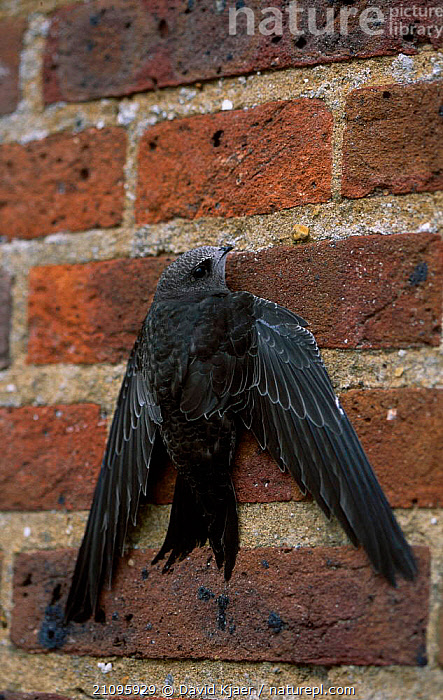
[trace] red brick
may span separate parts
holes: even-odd
[[[38,407],[0,408],[0,443],[6,447],[0,455],[0,510],[6,511],[23,510],[27,511],[60,509],[67,510],[81,510],[90,508],[105,446],[106,434],[106,421],[100,417],[99,407],[95,405],[79,404]],[[238,502],[265,502],[299,500],[304,499],[288,472],[283,474],[269,455],[261,450],[252,435],[245,432],[240,442],[233,468],[233,476]],[[148,492],[144,502],[160,504],[172,503],[176,476],[176,471],[171,461],[166,458],[151,466]]]
[[[342,403],[362,442],[392,507],[406,508],[414,506],[436,508],[443,506],[443,470],[441,457],[443,453],[443,391],[418,388],[375,390],[352,390],[342,395]]]
[[[29,361],[34,363],[69,362],[79,363],[114,362],[126,360],[154,294],[158,279],[163,269],[173,258],[162,257],[135,260],[127,259],[77,265],[64,265],[32,268],[30,272],[29,335]]]
[[[353,348],[400,347],[423,343],[438,345],[440,341],[441,291],[443,266],[441,241],[438,236],[426,234],[400,234],[387,236],[362,236],[334,242],[327,241],[291,248],[274,248],[256,253],[240,253],[230,256],[227,269],[227,280],[232,289],[245,289],[261,297],[270,299],[297,312],[307,320],[320,346],[334,348]]]
[[[432,83],[423,82],[410,85],[390,85],[357,90],[351,93],[347,100],[347,125],[344,136],[343,149],[343,170],[342,193],[348,197],[362,197],[379,189],[396,194],[438,190],[443,188],[443,121],[441,111],[443,100],[443,81]]]
[[[320,100],[305,100],[271,102],[248,110],[229,111],[162,122],[148,129],[141,140],[139,151],[139,168],[136,217],[138,223],[153,223],[177,217],[196,218],[203,216],[236,216],[270,212],[303,204],[328,201],[331,194],[331,148],[332,116]]]
[[[12,279],[8,272],[2,268],[0,268],[0,370],[6,368],[9,363],[9,341],[11,312],[11,291]]]
[[[0,443],[2,447],[0,454],[0,510],[33,510],[88,507],[101,463],[106,434],[106,422],[101,418],[99,406],[91,404],[59,405],[40,407],[0,408]]]
[[[74,135],[70,133],[61,133],[25,145],[3,144],[0,148],[0,234],[9,238],[32,238],[63,230],[77,231],[97,227],[111,227],[121,222],[124,196],[123,185],[123,169],[125,161],[125,134],[121,128],[107,128],[102,130],[92,129]]]
[[[423,507],[436,508],[443,506],[443,470],[441,462],[443,451],[443,391],[437,389],[411,388],[377,389],[351,390],[341,395],[341,401],[368,455],[372,465],[392,507],[399,508]],[[251,433],[244,432],[241,436],[234,460],[233,478],[239,502],[271,502],[275,501],[304,500],[289,473],[282,473],[267,452],[262,452]],[[172,495],[171,488],[169,501],[162,501],[160,496],[157,502],[170,502]]]
[[[40,651],[60,645],[59,652],[100,656],[135,656],[145,658],[202,658],[241,661],[264,661],[311,664],[422,665],[426,663],[426,633],[429,580],[429,554],[426,548],[415,548],[421,574],[414,583],[399,581],[396,590],[373,573],[364,553],[348,547],[301,548],[297,549],[262,548],[241,550],[231,581],[226,585],[207,548],[198,551],[163,575],[160,566],[150,567],[153,550],[131,552],[132,567],[123,559],[118,567],[111,591],[105,591],[102,598],[107,624],[91,622],[62,629],[55,622],[61,613],[73,568],[75,553],[71,551],[48,551],[17,555],[14,576],[14,602],[11,637],[14,644],[29,651]]]
[[[282,472],[267,451],[263,452],[252,434],[246,430],[240,434],[239,444],[234,457],[232,474],[238,501],[248,503],[264,503],[278,501],[305,500],[290,473]]]
[[[441,311],[442,246],[438,236],[427,234],[401,234],[388,236],[363,236],[335,242],[328,241],[291,248],[274,248],[255,253],[236,253],[229,256],[227,268],[228,283],[233,290],[244,289],[297,311],[309,321],[320,345],[324,347],[397,347],[425,343],[438,346]],[[161,257],[136,260],[125,259],[106,262],[33,268],[30,273],[29,329],[28,361],[39,364],[58,362],[116,362],[126,359],[152,298],[159,275],[172,258]]]
[[[20,53],[22,45],[23,34],[25,27],[25,21],[17,18],[0,21],[0,115],[8,114],[15,110],[20,96],[19,79],[19,75]]]
[[[105,0],[85,4],[78,4],[59,9],[54,13],[46,46],[44,64],[44,94],[47,103],[62,100],[73,102],[152,89],[259,70],[283,68],[397,53],[415,54],[420,44],[429,43],[438,48],[443,39],[437,35],[442,19],[428,16],[419,20],[402,20],[407,36],[399,34],[400,21],[390,22],[388,13],[401,7],[426,10],[428,3],[424,0],[378,0],[375,4],[385,17],[378,36],[362,31],[359,22],[362,11],[367,10],[367,2],[361,0],[351,3],[353,7],[331,8],[332,3],[325,0],[302,0],[297,4],[301,11],[297,18],[297,28],[304,32],[301,36],[290,31],[287,11],[287,0],[274,0],[272,7],[282,12],[283,26],[273,35],[264,35],[258,29],[263,17],[261,0],[249,0],[245,5],[253,11],[256,19],[253,36],[246,34],[246,22],[239,19],[236,34],[229,35],[229,8],[237,5],[234,1],[215,3],[211,0],[128,0],[123,4]],[[315,35],[308,28],[308,8],[315,9],[318,29],[324,26],[326,8],[335,10],[335,33]],[[349,19],[348,28],[340,30],[339,12],[355,12]],[[430,35],[419,36],[418,26],[430,30]]]

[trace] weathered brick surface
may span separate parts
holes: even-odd
[[[105,592],[102,599],[107,623],[72,624],[66,630],[59,623],[75,555],[72,551],[52,551],[17,555],[14,577],[14,604],[11,637],[16,646],[32,651],[55,648],[73,654],[136,656],[148,658],[200,658],[322,664],[421,665],[426,664],[425,639],[428,606],[429,556],[426,548],[415,548],[421,574],[413,584],[400,581],[396,590],[374,574],[363,552],[345,548],[318,547],[295,550],[266,548],[241,551],[231,581],[225,584],[207,549],[197,551],[167,574],[162,574],[160,566],[151,568],[149,563],[154,554],[152,550],[131,552],[132,567],[124,559],[118,568],[112,590]]]
[[[177,217],[196,218],[203,216],[235,216],[271,212],[302,204],[328,201],[331,193],[331,148],[332,116],[320,100],[303,100],[271,102],[255,108],[179,119],[161,123],[148,129],[142,139],[139,151],[139,171],[136,213],[137,223],[152,223]]]
[[[8,114],[14,111],[17,105],[20,96],[19,81],[19,72],[20,54],[25,23],[22,19],[14,18],[0,21],[0,115]]]
[[[106,425],[100,414],[98,405],[84,404],[80,405],[57,405],[45,407],[0,408],[0,443],[2,447],[0,454],[0,510],[35,510],[88,507],[97,476],[105,443]]]
[[[275,69],[395,53],[415,53],[421,43],[430,43],[436,47],[442,44],[440,29],[443,19],[428,14],[420,19],[407,20],[398,15],[399,8],[416,8],[426,12],[427,0],[375,0],[374,4],[381,14],[381,23],[375,25],[369,16],[368,30],[364,31],[364,13],[368,3],[362,0],[333,5],[326,0],[300,0],[297,4],[299,10],[291,25],[287,0],[274,0],[272,6],[282,19],[281,26],[268,13],[262,14],[263,4],[260,0],[250,0],[246,3],[181,0],[128,0],[123,4],[105,0],[85,4],[78,3],[54,12],[46,47],[44,66],[45,99],[47,103],[59,100],[80,101],[111,95],[120,95],[172,85],[271,68]],[[255,16],[252,35],[247,35],[244,11],[240,12],[237,24],[229,35],[229,9],[246,5]],[[321,30],[325,23],[327,9],[334,12],[334,33],[315,34],[309,27],[308,8],[315,13],[314,28]],[[392,13],[397,10],[397,18],[392,19]]]
[[[443,472],[441,455],[443,454],[443,391],[417,388],[403,389],[375,390],[352,390],[342,395],[342,402],[367,452],[390,503],[394,507],[443,507]]]
[[[7,271],[0,267],[0,370],[5,368],[9,363],[9,341],[11,312],[11,284],[12,282],[11,277]]]
[[[263,452],[252,434],[244,429],[240,434],[238,447],[234,456],[232,475],[238,501],[241,502],[262,503],[277,501],[305,500],[295,483],[293,477],[287,472],[282,472],[267,451]]]
[[[116,362],[127,359],[130,350],[153,297],[159,276],[164,268],[173,258],[162,257],[136,260],[125,259],[80,265],[65,265],[33,268],[30,273],[29,330],[29,361],[36,363],[59,362]]]
[[[386,237],[370,236],[352,237],[342,241],[317,243],[293,248],[275,248],[257,253],[239,253],[230,257],[227,268],[227,280],[232,289],[245,289],[257,295],[274,301],[297,312],[306,319],[320,346],[342,348],[358,347],[365,348],[406,346],[419,343],[439,344],[440,312],[440,292],[442,281],[442,247],[438,236],[424,234],[400,234]]]
[[[441,108],[443,101],[443,81],[431,83],[423,82],[412,85],[392,85],[356,90],[349,95],[347,102],[347,125],[344,136],[343,149],[343,171],[342,194],[348,197],[361,197],[380,189],[397,194],[410,192],[433,191],[443,188],[443,122]]]
[[[125,134],[121,128],[107,128],[102,130],[92,129],[77,134],[61,133],[25,145],[3,144],[0,149],[0,234],[9,238],[32,238],[63,230],[77,231],[95,227],[110,227],[121,222],[123,203],[123,168],[125,160]]]
[[[293,309],[306,318],[320,345],[324,347],[386,347],[425,343],[438,345],[441,311],[442,248],[439,236],[427,234],[402,234],[383,237],[367,236],[335,242],[322,242],[295,248],[275,248],[256,253],[230,254],[227,266],[227,282],[233,290],[244,289]],[[32,268],[30,275],[29,332],[28,360],[33,363],[72,362],[92,363],[102,361],[115,362],[126,359],[151,299],[161,272],[171,259],[162,257],[137,260],[119,260],[107,262]]]

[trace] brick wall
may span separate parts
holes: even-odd
[[[192,696],[192,688],[206,686],[206,696],[220,698],[239,687],[291,695],[297,687],[354,688],[356,698],[436,698],[443,688],[443,419],[441,346],[443,189],[443,18],[425,2],[376,1],[377,11],[367,14],[368,3],[301,2],[291,21],[288,2],[161,0],[93,1],[29,0],[0,6],[0,696],[7,699],[64,698],[122,695],[119,685],[147,684],[160,697],[164,685],[174,685],[174,697]],[[229,285],[276,301],[304,315],[318,340],[335,385],[421,565],[418,582],[393,589],[373,573],[364,555],[350,547],[336,522],[329,523],[245,432],[241,437],[233,468],[241,522],[241,550],[231,583],[225,584],[203,548],[165,575],[148,563],[163,541],[175,479],[171,464],[155,475],[111,589],[102,597],[110,613],[106,625],[92,622],[60,634],[57,613],[66,596],[127,355],[165,265],[176,254],[199,244],[235,244],[226,266]],[[332,11],[339,34],[313,33],[313,19],[322,27]],[[237,11],[238,34],[228,35],[229,9]]]

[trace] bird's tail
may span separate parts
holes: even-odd
[[[162,571],[166,571],[178,560],[183,560],[196,546],[203,546],[208,538],[218,567],[224,566],[224,574],[226,581],[230,578],[234,567],[238,548],[238,523],[235,492],[230,477],[226,477],[221,485],[217,484],[216,488],[198,488],[191,484],[180,472],[177,476],[169,524],[164,544],[152,562],[154,564],[164,557],[170,551],[170,555]]]

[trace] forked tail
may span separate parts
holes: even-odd
[[[196,547],[203,546],[208,538],[218,567],[224,566],[225,581],[230,579],[238,550],[238,523],[235,492],[229,475],[225,478],[223,484],[214,484],[212,488],[195,488],[184,476],[179,473],[176,480],[174,495],[169,524],[164,544],[152,562],[154,565],[170,551],[169,557],[163,569],[165,572],[178,560],[182,560]]]

